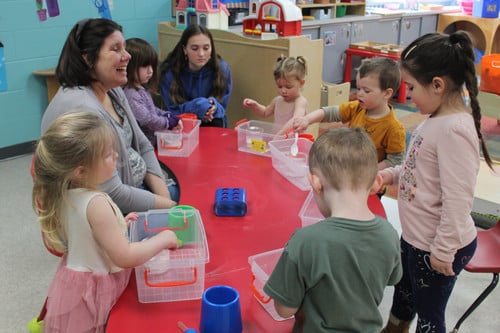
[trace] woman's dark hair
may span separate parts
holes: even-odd
[[[126,40],[126,51],[132,56],[127,66],[127,73],[128,81],[126,86],[130,88],[135,88],[135,83],[139,81],[139,68],[144,67],[151,65],[153,70],[153,74],[150,80],[145,86],[156,88],[157,86],[156,82],[157,78],[158,55],[153,46],[146,40],[139,38],[131,38]]]
[[[211,95],[220,101],[224,95],[227,85],[227,79],[221,69],[220,64],[220,57],[216,52],[211,32],[206,27],[194,24],[187,27],[183,32],[179,41],[160,66],[160,77],[163,78],[168,71],[172,71],[174,79],[173,80],[169,90],[171,99],[175,103],[180,104],[186,101],[184,95],[180,79],[181,73],[188,65],[188,60],[184,53],[183,47],[186,47],[190,38],[196,35],[203,34],[209,38],[211,46],[211,58],[205,66],[210,66],[214,71],[215,75],[212,87]]]
[[[415,78],[418,82],[424,86],[430,85],[435,77],[443,77],[448,83],[449,89],[448,93],[463,94],[463,89],[464,85],[468,91],[472,113],[476,130],[479,137],[484,158],[490,168],[492,167],[492,161],[481,132],[481,112],[478,100],[478,85],[474,62],[475,58],[473,46],[471,39],[465,31],[457,31],[449,35],[442,33],[429,33],[418,38],[405,48],[401,55],[401,68],[405,70]]]
[[[76,23],[69,33],[62,50],[56,69],[56,76],[61,86],[65,87],[86,86],[95,80],[93,72],[93,68],[105,39],[116,31],[123,31],[122,26],[111,20],[99,18],[95,19],[85,19]]]

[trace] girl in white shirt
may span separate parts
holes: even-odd
[[[175,249],[178,245],[177,237],[171,230],[163,231],[143,242],[128,243],[126,219],[134,219],[134,214],[123,217],[121,212],[108,195],[98,190],[98,185],[112,177],[116,169],[117,155],[115,148],[117,141],[112,126],[98,115],[88,112],[76,112],[62,115],[54,121],[40,139],[35,152],[34,171],[33,205],[37,213],[45,243],[48,247],[62,254],[61,262],[50,285],[47,300],[47,310],[44,320],[44,332],[104,332],[106,323],[110,310],[127,285],[131,269],[147,261],[163,249]]]
[[[292,127],[292,122],[294,117],[300,117],[305,116],[307,107],[307,100],[301,93],[303,87],[305,83],[305,79],[307,72],[306,61],[302,56],[294,57],[282,57],[277,60],[273,73],[279,95],[274,98],[269,105],[265,106],[250,98],[245,98],[243,102],[243,106],[250,109],[257,115],[265,118],[274,115],[274,123],[279,130],[278,134],[283,134],[288,129]]]

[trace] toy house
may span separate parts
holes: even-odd
[[[248,35],[254,35],[259,36],[265,33],[274,33],[280,37],[301,35],[302,13],[300,9],[296,6],[294,1],[288,0],[250,0],[249,9],[250,15],[243,20],[243,32]]]
[[[205,27],[209,29],[215,29],[228,30],[228,20],[229,12],[226,6],[218,0],[179,0],[178,4],[176,7],[176,28],[180,29],[184,29],[191,24],[197,24]]]

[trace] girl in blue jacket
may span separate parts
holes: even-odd
[[[167,109],[177,115],[185,113],[195,114],[202,122],[202,126],[227,127],[226,109],[228,105],[232,89],[232,82],[230,69],[227,63],[216,53],[211,33],[207,28],[199,25],[189,25],[184,31],[178,43],[163,62],[160,69],[161,75],[160,90]]]

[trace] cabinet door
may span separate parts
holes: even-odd
[[[302,30],[302,35],[310,39],[319,39],[320,30],[319,26],[304,27],[303,25]]]
[[[361,21],[357,22],[353,22],[351,29],[351,43],[354,43],[366,41],[374,41],[374,33],[378,27],[378,21]]]
[[[333,83],[339,83],[343,81],[343,75],[345,59],[345,50],[349,47],[350,41],[351,23],[344,23],[342,24],[334,24],[321,26],[320,31],[321,38],[323,39],[323,64],[322,77],[323,81]]]
[[[420,36],[421,22],[421,17],[410,17],[406,18],[402,18],[401,22],[400,37],[399,45],[407,46],[414,40]]]
[[[433,32],[436,32],[437,30],[438,15],[424,15],[426,16],[422,16],[420,35],[422,35]]]
[[[382,43],[387,44],[397,44],[399,41],[399,36],[400,18],[396,19],[384,19],[376,21],[368,21],[356,22],[352,24],[351,35],[351,42],[358,42],[369,41]]]
[[[370,40],[371,41],[379,42],[387,44],[398,44],[399,40],[400,26],[400,18],[396,19],[381,19],[378,23],[377,29],[370,29],[369,34],[372,36]]]

